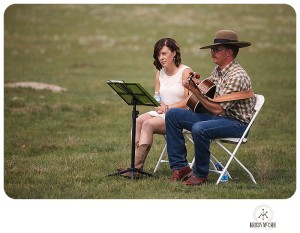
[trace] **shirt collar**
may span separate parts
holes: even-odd
[[[235,60],[231,61],[222,71],[219,66],[216,68],[216,70],[218,74],[218,76],[223,76],[229,71],[233,68],[233,66],[237,64],[237,62],[238,61]]]

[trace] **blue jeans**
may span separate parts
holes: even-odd
[[[241,137],[245,130],[247,125],[235,119],[223,116],[217,116],[205,113],[195,113],[192,111],[179,108],[174,108],[167,111],[165,119],[166,125],[167,150],[171,169],[176,170],[188,166],[187,153],[184,136],[181,130],[186,129],[192,133],[194,144],[194,152],[195,162],[193,168],[193,175],[200,178],[205,178],[209,175],[210,152],[210,144],[212,139],[231,137]]]

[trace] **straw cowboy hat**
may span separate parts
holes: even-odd
[[[206,49],[214,47],[218,45],[233,45],[238,47],[241,48],[250,46],[251,44],[250,42],[242,41],[238,41],[238,37],[236,33],[236,32],[229,30],[221,30],[217,32],[214,41],[214,43],[210,45],[199,48],[202,49]]]

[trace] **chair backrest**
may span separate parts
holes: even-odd
[[[263,95],[255,94],[256,102],[255,106],[254,108],[257,113],[258,110],[259,112],[264,103],[265,99]]]
[[[261,109],[264,103],[265,99],[263,95],[255,94],[256,102],[255,106],[254,108],[255,112],[251,120],[242,137],[242,139],[245,138],[245,137],[248,133],[254,121]]]
[[[249,124],[251,126],[253,123],[255,119],[262,107],[264,103],[265,99],[263,95],[255,94],[256,102],[256,103],[254,108],[255,112]]]
[[[252,125],[254,121],[257,116],[263,105],[265,100],[264,96],[259,94],[255,94],[256,102],[255,106],[254,108],[255,112],[252,118],[243,134],[241,138],[224,138],[218,139],[219,141],[227,143],[232,143],[236,144],[245,143],[247,142],[247,136]]]

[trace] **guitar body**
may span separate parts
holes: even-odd
[[[213,98],[216,90],[216,87],[214,83],[207,79],[204,80],[197,86],[202,94],[210,98]],[[191,94],[188,99],[186,103],[187,107],[188,107],[193,111],[196,113],[209,113],[209,112],[198,100],[194,94]]]

